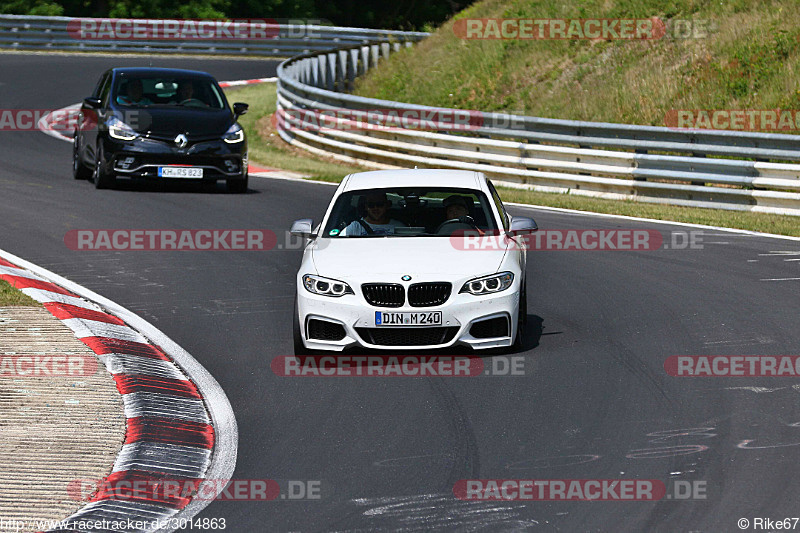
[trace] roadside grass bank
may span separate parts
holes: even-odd
[[[541,0],[483,0],[462,11],[419,44],[395,54],[357,80],[357,95],[404,102],[485,111],[500,111],[549,118],[664,126],[668,110],[734,109],[774,109],[793,110],[800,109],[800,4],[794,0],[738,0],[726,2],[700,2],[696,0],[647,0],[615,2],[592,0],[576,3]],[[467,18],[598,19],[637,19],[658,17],[667,23],[667,33],[663,38],[647,40],[567,40],[461,39],[454,31],[454,21]]]
[[[41,307],[41,304],[32,299],[17,289],[13,287],[7,282],[3,280],[0,280],[0,307],[20,306],[29,307]]]

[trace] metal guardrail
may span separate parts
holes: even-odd
[[[701,130],[687,130],[659,127],[560,120],[496,113],[478,113],[479,122],[473,127],[457,132],[423,130],[385,122],[373,128],[337,114],[343,110],[376,110],[435,114],[459,111],[347,95],[356,77],[377,65],[380,60],[401,47],[400,43],[389,44],[384,42],[313,52],[287,60],[278,67],[279,134],[287,142],[318,154],[375,168],[418,167],[442,167],[482,171],[504,185],[553,192],[689,206],[800,215],[800,163],[800,135]],[[302,110],[330,111],[336,122],[332,127],[309,127],[302,121]]]
[[[425,33],[353,28],[306,24],[280,24],[267,38],[257,39],[153,39],[122,40],[77,38],[74,28],[68,26],[82,19],[67,17],[51,17],[0,15],[0,48],[18,50],[92,51],[118,53],[142,53],[236,55],[276,57],[289,57],[314,51],[328,50],[334,47],[350,46],[378,41],[419,40],[425,37]],[[165,22],[139,20],[138,22]],[[241,26],[248,27],[247,23],[240,23]]]

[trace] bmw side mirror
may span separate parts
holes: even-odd
[[[247,113],[249,106],[247,103],[243,103],[239,102],[233,104],[233,111],[235,116],[238,117]]]
[[[84,98],[83,103],[85,106],[91,109],[98,109],[102,106],[102,102],[100,98],[92,97]]]
[[[538,227],[534,219],[526,217],[518,217],[514,216],[511,221],[510,227],[507,233],[510,237],[534,233],[534,232],[538,231]]]
[[[301,219],[294,221],[291,227],[290,232],[292,235],[307,238],[313,238],[316,236],[313,232],[313,219]]]

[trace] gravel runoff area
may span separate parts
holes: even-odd
[[[112,377],[101,362],[71,331],[45,309],[38,307],[0,307],[0,532],[45,530],[35,520],[62,520],[83,507],[91,493],[91,487],[110,473],[125,438],[126,421],[122,400]]]

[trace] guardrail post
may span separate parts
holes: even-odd
[[[702,153],[703,154],[693,152],[691,156],[701,158],[706,158],[707,156],[706,154]],[[691,181],[691,184],[697,186],[704,186],[706,182],[700,181]]]
[[[356,48],[350,50],[350,67],[348,73],[348,90],[353,90],[354,86],[355,79],[359,73],[359,54],[360,50]]]
[[[643,149],[635,149],[634,153],[637,154],[647,154],[648,152],[647,150]],[[647,181],[646,177],[636,176],[634,176],[633,179],[635,181]]]
[[[378,66],[378,62],[380,57],[380,46],[376,44],[372,44],[374,45],[370,45],[370,51],[372,59],[371,62],[372,67]]]
[[[337,78],[337,53],[327,53],[328,61],[328,72],[329,74],[326,86],[327,90],[335,91],[335,86]]]
[[[363,46],[360,48],[361,58],[361,68],[359,71],[359,75],[365,74],[370,69],[369,60],[369,46]]]
[[[307,84],[308,80],[308,64],[305,59],[298,62],[299,75],[298,77],[302,83]]]
[[[341,68],[339,72],[338,81],[339,81],[338,88],[339,92],[347,92],[347,82],[348,60],[348,54],[346,50],[338,50],[339,57],[339,61]]]
[[[319,87],[320,85],[319,67],[319,63],[316,58],[310,58],[311,68],[311,85],[315,87]]]
[[[317,87],[327,87],[327,80],[328,76],[327,71],[327,57],[325,54],[321,54],[317,56],[320,78]]]

